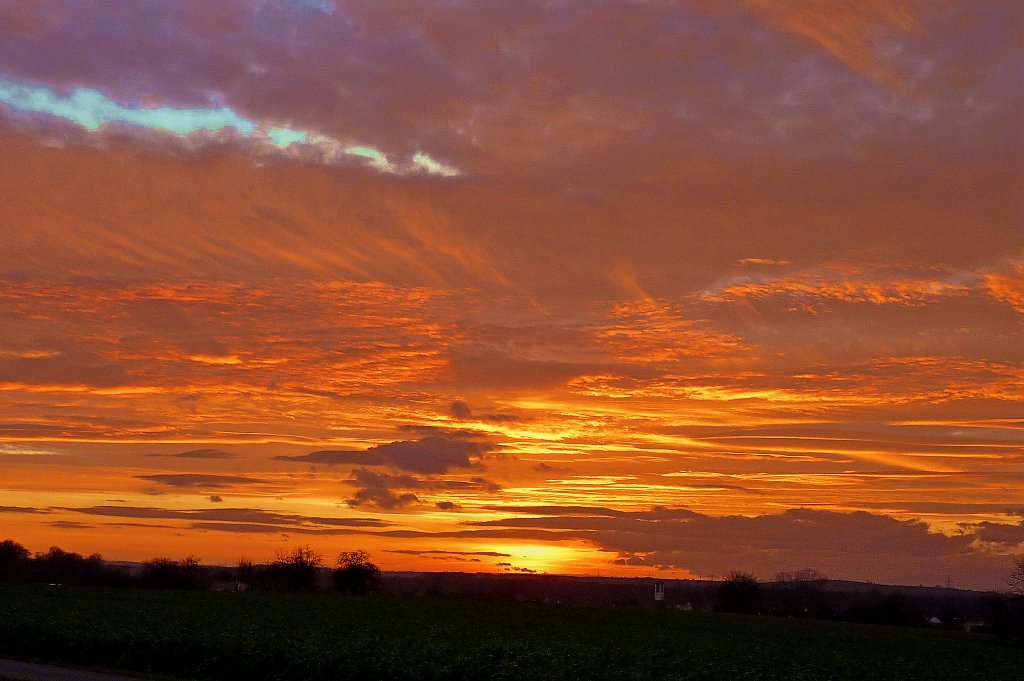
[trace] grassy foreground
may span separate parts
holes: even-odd
[[[955,679],[1024,679],[1024,649],[1004,646],[986,637],[948,632],[755,617],[421,598],[316,596],[251,593],[185,592],[38,586],[0,586],[0,656],[221,681],[365,679],[717,679],[842,680]]]

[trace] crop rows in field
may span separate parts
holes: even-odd
[[[198,679],[261,681],[351,679],[684,679],[888,680],[909,679],[1021,679],[1024,668],[1024,651],[987,638],[947,632],[741,616],[421,598],[156,591],[35,586],[0,586],[0,656],[88,665]]]

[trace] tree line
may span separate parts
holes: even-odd
[[[771,582],[762,583],[752,574],[739,571],[732,572],[715,587],[715,609],[719,611],[746,614],[770,614],[793,617],[811,617],[822,618],[830,615],[830,604],[823,594],[829,577],[813,569],[804,569],[794,572],[779,572]]]
[[[53,546],[47,551],[33,554],[21,544],[9,539],[0,542],[0,582],[18,582],[64,584],[88,586],[131,586],[166,589],[226,589],[306,592],[321,590],[333,590],[354,594],[378,591],[380,587],[380,570],[371,560],[367,552],[360,550],[340,552],[333,567],[327,567],[322,556],[306,545],[277,553],[274,559],[259,564],[243,558],[235,567],[205,566],[196,555],[178,559],[158,557],[134,566],[109,563],[99,554],[85,556]]]
[[[950,629],[987,632],[1003,636],[1021,636],[1024,632],[1024,557],[1017,557],[1008,580],[1006,592],[978,593],[936,589],[912,593],[912,589],[895,587],[844,592],[828,589],[828,577],[812,569],[778,573],[773,580],[764,582],[747,572],[732,572],[714,586],[713,610],[724,612],[839,620],[866,623],[905,626],[930,626]]]

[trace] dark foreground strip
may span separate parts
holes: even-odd
[[[34,664],[10,660],[0,660],[0,679],[10,679],[14,681],[141,681],[141,677],[132,677],[121,675],[86,671],[46,665]]]

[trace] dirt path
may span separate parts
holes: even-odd
[[[93,672],[54,666],[28,663],[10,660],[0,660],[0,680],[21,681],[143,681],[143,677],[129,676],[117,674]]]

